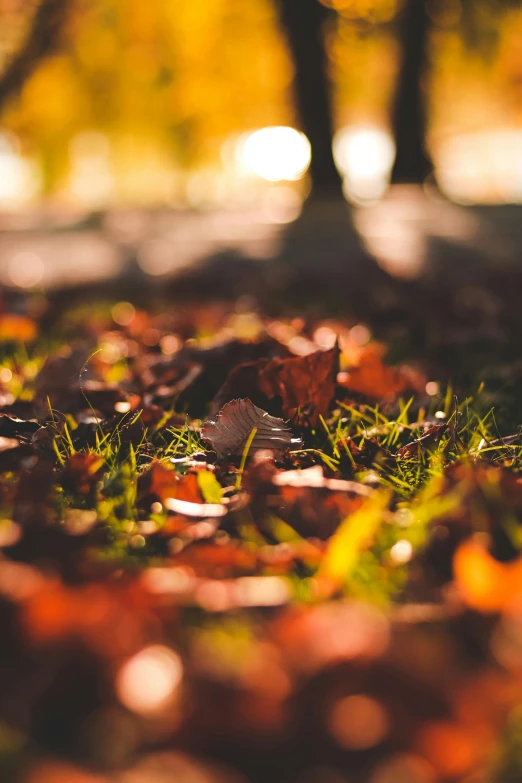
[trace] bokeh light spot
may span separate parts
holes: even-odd
[[[311,146],[305,135],[290,127],[277,126],[259,129],[248,135],[244,141],[239,144],[238,155],[240,162],[244,167],[267,181],[274,182],[289,180],[298,180],[304,175],[310,163],[311,157]]]
[[[432,767],[422,758],[418,756],[410,754],[400,754],[385,761],[378,766],[370,779],[370,783],[435,783],[436,777]]]
[[[389,721],[387,713],[383,706],[374,699],[364,695],[357,694],[340,699],[333,704],[328,717],[328,726],[331,734],[335,740],[341,747],[352,750],[364,750],[374,747],[385,739],[389,731]]]
[[[13,284],[22,288],[31,288],[37,286],[43,279],[45,269],[43,261],[40,256],[35,253],[26,251],[22,251],[15,254],[9,261],[8,270],[9,277]]]
[[[171,704],[180,685],[183,673],[183,667],[180,657],[172,650],[159,644],[144,649],[125,663],[118,673],[116,684],[116,690],[121,703],[131,711],[144,715],[160,712]]]
[[[427,394],[431,396],[433,396],[439,393],[440,389],[440,387],[438,383],[434,381],[429,381],[426,385],[425,389]]]
[[[160,347],[163,354],[168,355],[172,355],[176,353],[181,347],[181,341],[179,337],[173,334],[168,334],[160,339]]]
[[[390,557],[395,564],[403,564],[409,562],[413,553],[413,548],[411,543],[405,539],[401,539],[393,545],[390,551]]]
[[[391,135],[386,131],[376,127],[359,127],[355,126],[341,129],[335,136],[333,146],[334,158],[338,168],[345,178],[345,191],[347,196],[355,200],[364,200],[380,198],[386,188],[394,158],[395,150]]]
[[[136,314],[134,306],[128,302],[120,302],[113,306],[111,313],[114,322],[121,326],[128,326],[133,321]]]

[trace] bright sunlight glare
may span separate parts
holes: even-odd
[[[299,180],[304,175],[308,168],[311,158],[311,146],[305,135],[290,127],[280,126],[263,128],[241,137],[238,142],[236,156],[241,167],[256,174],[263,179],[272,182]]]
[[[482,202],[487,203],[522,203],[522,130],[515,128],[500,128],[463,134],[449,138],[441,144],[438,158],[437,177],[445,193],[457,202],[466,203]]]
[[[37,178],[31,164],[21,156],[17,148],[16,139],[10,134],[0,133],[0,208],[20,206],[28,202],[37,194],[38,188]]]
[[[345,179],[345,189],[348,197],[363,200],[379,198],[385,190],[394,158],[394,145],[391,135],[384,130],[376,127],[350,126],[340,130],[334,137],[333,150],[336,164]]]

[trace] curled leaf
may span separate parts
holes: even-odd
[[[26,441],[30,439],[34,433],[38,430],[39,426],[36,420],[25,420],[3,414],[0,414],[0,436],[7,438],[14,438],[21,439]]]
[[[256,406],[248,399],[232,400],[224,406],[215,420],[208,420],[203,427],[201,434],[203,439],[211,443],[219,458],[235,455],[241,456],[252,432],[256,430],[249,447],[249,451],[253,452],[265,449],[271,450],[282,451],[292,446],[298,448],[301,444],[300,438],[293,438],[291,432],[282,419],[274,417]]]

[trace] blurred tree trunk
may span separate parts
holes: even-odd
[[[67,14],[68,0],[41,0],[35,13],[28,35],[22,48],[13,58],[0,78],[0,112],[9,99],[20,92],[27,81],[43,58],[52,53],[56,48]]]
[[[428,66],[427,48],[430,25],[428,13],[428,0],[405,0],[400,20],[400,40],[402,59],[393,112],[393,129],[396,148],[396,156],[391,177],[392,184],[405,183],[422,183],[433,171],[433,164],[425,148],[427,123],[427,103],[424,83]]]
[[[317,195],[329,194],[342,195],[342,181],[334,162],[332,149],[333,133],[332,112],[323,29],[324,22],[327,11],[317,0],[277,0],[281,18],[295,67],[294,88],[295,98],[302,129],[310,141],[312,152],[310,171],[312,182],[312,194]]]

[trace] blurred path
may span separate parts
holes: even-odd
[[[136,265],[146,274],[154,278],[170,276],[219,252],[232,250],[246,258],[269,258],[276,254],[280,242],[281,226],[267,219],[259,209],[230,211],[130,210],[113,211],[78,221],[74,216],[57,213],[4,216],[0,220],[0,284],[32,287],[36,283],[50,289],[113,279],[124,272],[130,263]],[[23,275],[21,265],[32,269]]]
[[[343,203],[307,205],[303,216],[294,223],[285,223],[286,215],[269,213],[261,207],[216,211],[142,210],[114,211],[80,220],[68,214],[42,213],[0,216],[0,283],[6,286],[59,288],[114,279],[133,270],[158,281],[198,267],[214,257],[233,256],[237,263],[254,259],[263,263],[272,259],[323,273],[344,275],[351,261],[355,269],[362,250],[358,236],[348,218],[348,209]],[[412,279],[418,277],[431,284],[471,278],[484,272],[522,271],[522,206],[463,207],[453,204],[435,195],[426,195],[418,188],[399,186],[391,189],[385,199],[375,205],[354,209],[354,224],[369,254],[392,276]]]
[[[413,186],[396,186],[391,188],[385,199],[375,205],[357,210],[355,214],[356,225],[368,248],[384,269],[392,275],[410,278],[423,277],[433,282],[445,275],[456,276],[463,271],[467,274],[487,268],[498,271],[517,268],[522,263],[522,205],[478,206],[464,206],[451,203],[436,193],[424,194],[420,188]]]

